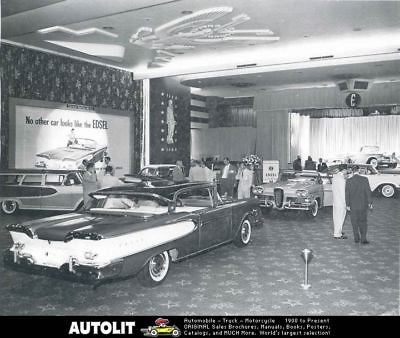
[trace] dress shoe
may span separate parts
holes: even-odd
[[[354,240],[355,243],[359,243],[361,241],[358,240]]]
[[[336,239],[347,239],[347,236],[343,236],[343,235],[339,237],[333,237]]]
[[[362,241],[361,244],[369,244],[371,242],[367,241]]]

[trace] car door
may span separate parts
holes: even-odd
[[[42,174],[25,174],[20,184],[19,189],[19,195],[21,202],[21,208],[40,209],[42,205],[41,204],[43,176]]]
[[[230,203],[225,204],[216,202],[216,199],[213,198],[214,190],[209,188],[208,191],[212,205],[200,214],[200,220],[199,243],[200,251],[228,241],[231,237],[232,225],[232,207]]]
[[[42,208],[46,209],[63,210],[71,210],[75,209],[77,199],[82,198],[83,194],[82,189],[80,182],[76,177],[75,174],[57,173],[45,174],[45,182],[42,193]]]
[[[332,182],[332,178],[330,174],[326,174],[328,175],[322,177],[323,197],[323,204],[325,207],[327,206],[331,206],[333,205],[333,201]]]

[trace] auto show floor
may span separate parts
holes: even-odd
[[[264,227],[254,230],[252,243],[240,250],[231,244],[173,265],[165,283],[155,288],[144,288],[133,278],[102,285],[95,290],[86,285],[47,277],[16,272],[7,269],[0,262],[0,315],[306,315],[399,315],[399,204],[400,200],[374,197],[375,210],[369,216],[368,246],[354,243],[349,217],[346,221],[344,229],[349,238],[345,240],[332,239],[332,208],[324,209],[316,219],[311,219],[298,212],[272,213],[266,216]],[[4,227],[8,223],[47,216],[53,212],[25,213],[14,216],[1,216],[0,249],[6,249],[12,241]],[[309,267],[311,289],[306,290],[301,289],[304,273],[304,263],[300,255],[304,248],[313,250],[314,255]]]

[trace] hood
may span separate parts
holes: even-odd
[[[83,213],[74,213],[70,214],[55,216],[26,222],[16,225],[11,225],[7,227],[9,231],[19,231],[24,232],[31,236],[36,236],[40,239],[52,241],[68,241],[74,238],[91,239],[96,240],[104,238],[108,238],[134,232],[153,227],[170,224],[188,213],[179,213],[159,215],[152,216],[148,218],[137,215],[114,215]]]
[[[81,149],[65,147],[60,147],[62,148],[58,148],[40,153],[37,154],[38,157],[42,157],[46,158],[50,160],[63,160],[68,159],[73,160],[77,160],[90,154],[94,152],[94,150]]]
[[[307,180],[301,181],[290,180],[286,181],[282,181],[274,183],[264,184],[262,186],[264,191],[268,191],[268,190],[272,191],[276,188],[281,188],[285,190],[295,190],[293,191],[306,189],[314,184],[314,182],[308,181]]]

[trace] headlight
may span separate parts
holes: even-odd
[[[98,255],[97,253],[89,252],[85,252],[84,254],[84,258],[88,260],[94,260]]]
[[[263,192],[263,188],[260,186],[256,186],[258,187],[255,187],[253,192],[256,194],[262,194]]]
[[[300,197],[304,198],[309,196],[309,195],[308,191],[304,190],[297,190],[296,193],[297,196]]]

